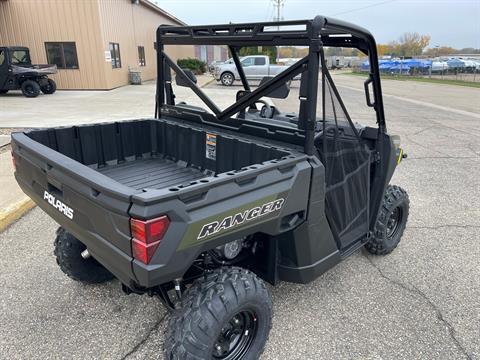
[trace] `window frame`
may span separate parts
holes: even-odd
[[[67,41],[63,42],[53,41],[47,41],[43,43],[45,44],[45,46],[47,61],[48,63],[56,65],[58,69],[67,70],[78,70],[79,68],[78,55],[76,47],[76,42],[74,41]],[[62,64],[60,65],[50,61],[48,47],[50,45],[59,45],[60,47],[61,60]],[[67,65],[65,53],[65,46],[66,44],[71,45],[73,45],[73,52],[74,56],[75,64],[74,66],[67,67]]]
[[[21,65],[19,66],[26,65],[31,65],[31,61],[29,51],[28,49],[13,49],[13,51],[10,51],[9,55],[9,59],[8,59],[12,65]],[[25,57],[25,61],[19,61],[17,56],[14,56],[15,52],[16,54],[18,52],[23,52],[24,54],[25,55],[21,58],[24,59]],[[17,60],[15,61],[14,62],[14,57]]]
[[[138,63],[140,67],[145,67],[146,65],[145,47],[143,46],[137,46],[138,58]]]
[[[243,59],[242,58],[241,63],[242,67],[247,67],[254,66],[254,58],[252,57],[247,57]],[[250,64],[246,63],[249,62],[250,62]]]
[[[109,48],[111,56],[111,61],[112,69],[120,69],[122,66],[120,48],[119,43],[111,42],[109,42]],[[117,53],[118,55],[118,62],[117,59]]]

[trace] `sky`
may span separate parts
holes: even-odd
[[[431,36],[430,47],[439,46],[450,46],[456,48],[462,48],[469,47],[480,48],[480,0],[388,0],[358,1],[346,0],[284,0],[283,17],[286,20],[313,18],[316,14],[334,17],[357,24],[366,28],[372,32],[378,43],[387,43],[398,38],[406,32],[416,32]],[[273,20],[275,10],[271,0],[150,0],[162,8],[188,24],[192,25],[215,24],[234,22],[255,22]]]

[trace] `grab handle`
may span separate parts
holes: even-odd
[[[63,192],[61,189],[61,185],[59,184],[52,184],[53,180],[49,179],[47,185],[47,191],[51,194],[56,196],[57,197],[63,198]]]
[[[364,82],[364,86],[366,98],[366,102],[369,107],[375,107],[375,103],[372,103],[371,101],[369,88],[369,84],[372,83],[372,79],[369,75],[369,78]]]

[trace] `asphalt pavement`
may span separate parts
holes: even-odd
[[[465,92],[470,99],[457,105],[449,99],[442,100],[435,92],[437,87],[446,86],[438,92],[458,91],[457,87],[431,84],[426,88],[405,82],[386,82],[385,105],[389,132],[400,134],[408,158],[401,163],[392,181],[408,190],[411,206],[409,221],[401,243],[393,253],[384,257],[375,257],[362,250],[308,285],[283,283],[271,289],[275,313],[272,331],[263,359],[480,359],[480,243],[480,148],[478,119],[468,113],[480,113],[473,104],[480,104],[480,92]],[[1,234],[2,258],[0,265],[0,358],[10,359],[55,358],[149,359],[162,357],[163,331],[166,325],[166,313],[157,299],[144,296],[124,295],[117,280],[105,285],[87,286],[76,283],[63,275],[57,266],[53,254],[53,241],[57,224],[37,207]],[[373,122],[374,118],[365,105],[360,81],[352,76],[338,75],[336,79],[352,118],[361,122]],[[294,110],[295,103],[284,100],[275,102],[283,110]],[[239,86],[221,91],[237,92]]]

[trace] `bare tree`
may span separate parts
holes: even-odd
[[[406,33],[401,36],[398,41],[394,41],[387,44],[379,44],[377,48],[380,56],[387,55],[405,57],[412,57],[416,56],[421,55],[424,49],[429,46],[430,39],[430,35],[421,35],[418,33],[415,32],[411,33]]]
[[[430,39],[430,35],[421,35],[416,32],[411,33],[406,33],[401,36],[399,40],[400,48],[400,55],[403,56],[408,56],[408,57],[421,55],[424,49],[429,45]]]

